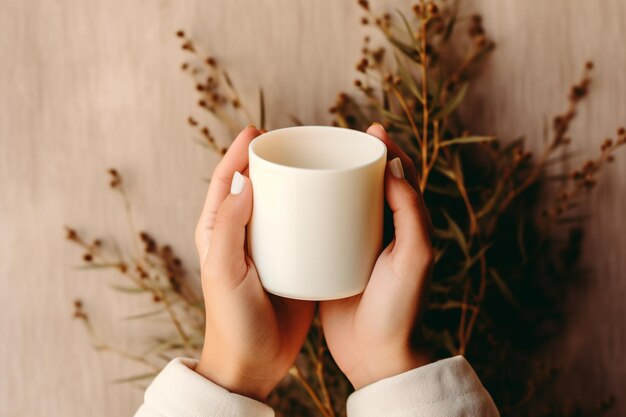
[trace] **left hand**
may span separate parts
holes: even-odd
[[[291,300],[266,293],[261,284],[254,263],[245,251],[246,226],[250,219],[252,210],[252,184],[246,176],[248,164],[248,144],[262,132],[253,127],[248,127],[239,134],[213,173],[204,208],[196,227],[196,244],[201,265],[202,284],[206,313],[205,345],[195,371],[232,392],[263,401],[292,365],[304,341],[314,313],[315,303],[307,301]],[[234,185],[231,191],[231,179]],[[239,176],[236,171],[245,175]]]

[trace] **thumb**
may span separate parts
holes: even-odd
[[[418,191],[409,184],[404,177],[404,172],[400,158],[396,157],[388,163],[385,178],[385,190],[386,198],[393,215],[395,234],[392,251],[393,256],[399,258],[401,264],[413,265],[417,262],[427,264],[431,262],[432,254],[432,248],[428,231],[428,215],[422,199]]]
[[[224,200],[217,211],[213,227],[209,249],[206,260],[206,264],[214,274],[219,275],[214,278],[221,279],[225,278],[240,279],[245,278],[248,268],[245,248],[246,226],[250,219],[252,208],[252,189],[250,180],[237,170],[233,176],[229,195]]]

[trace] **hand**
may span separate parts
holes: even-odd
[[[252,187],[249,179],[238,172],[247,173],[248,159],[248,146],[252,139],[262,133],[254,127],[248,127],[239,134],[213,173],[204,208],[196,228],[195,239],[201,265],[202,284],[206,313],[206,328],[205,343],[196,371],[210,380],[233,392],[263,401],[277,383],[286,373],[294,361],[305,338],[313,316],[315,303],[286,299],[266,293],[261,285],[255,266],[245,251],[246,225],[250,219],[252,208]]]
[[[363,387],[384,378],[398,374],[430,362],[425,350],[412,345],[412,339],[420,341],[420,336],[412,333],[416,328],[419,333],[419,320],[420,312],[426,300],[433,260],[433,251],[428,232],[429,218],[418,189],[415,168],[410,159],[388,136],[381,125],[375,123],[366,131],[384,142],[388,150],[388,159],[398,158],[395,172],[403,176],[403,172],[407,172],[406,179],[393,176],[389,162],[385,174],[385,196],[393,215],[395,237],[378,257],[368,284],[363,293],[350,298],[320,302],[320,316],[324,332],[330,352],[338,365],[356,389]]]

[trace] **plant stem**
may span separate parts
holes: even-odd
[[[290,374],[295,377],[298,382],[302,385],[324,417],[333,417],[326,408],[317,395],[309,383],[307,382],[298,366],[294,365],[290,370]]]

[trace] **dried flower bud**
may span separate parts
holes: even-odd
[[[68,227],[66,227],[66,239],[71,240],[69,241],[74,241],[78,240],[78,236],[77,232],[73,229]]]
[[[183,30],[179,30],[176,32],[176,36],[180,38],[184,38],[185,36],[185,34]]]
[[[87,253],[83,255],[83,260],[86,262],[92,262],[93,260],[93,256],[89,253]]]
[[[368,25],[369,23],[369,21],[367,17],[362,17],[361,20],[361,24],[364,25]]]
[[[426,7],[429,14],[433,16],[438,14],[439,12],[437,5],[431,2],[429,3],[428,3]]]
[[[372,53],[372,57],[375,62],[378,63],[382,62],[383,59],[386,51],[385,48],[381,47],[377,49]]]
[[[619,136],[623,136],[626,135],[626,129],[624,127],[620,127],[617,131],[617,133]]]
[[[570,94],[570,99],[573,100],[578,100],[584,97],[587,93],[587,88],[583,85],[576,85],[572,87]]]
[[[369,63],[367,59],[366,58],[362,58],[357,64],[356,69],[360,72],[365,73]]]
[[[354,85],[357,87],[362,87],[362,81],[358,79],[355,79],[354,81]]]
[[[594,68],[594,64],[593,61],[587,61],[585,65],[585,68],[588,70],[592,70]]]
[[[487,40],[486,36],[482,35],[480,35],[475,38],[475,40],[476,44],[480,47],[484,46],[487,44]]]
[[[364,9],[368,11],[369,11],[369,2],[366,0],[358,0],[358,4]]]
[[[181,69],[184,71],[186,71],[188,69],[189,65],[187,62],[183,62],[181,65]]]
[[[181,48],[184,50],[190,51],[191,52],[195,52],[195,49],[191,41],[190,42],[189,40],[182,44]]]
[[[111,169],[107,170],[111,178],[109,184],[111,188],[118,188],[120,187],[122,183],[122,179],[117,170],[111,168]]]
[[[217,66],[217,62],[215,58],[211,57],[207,57],[205,61],[207,65],[213,67]]]

